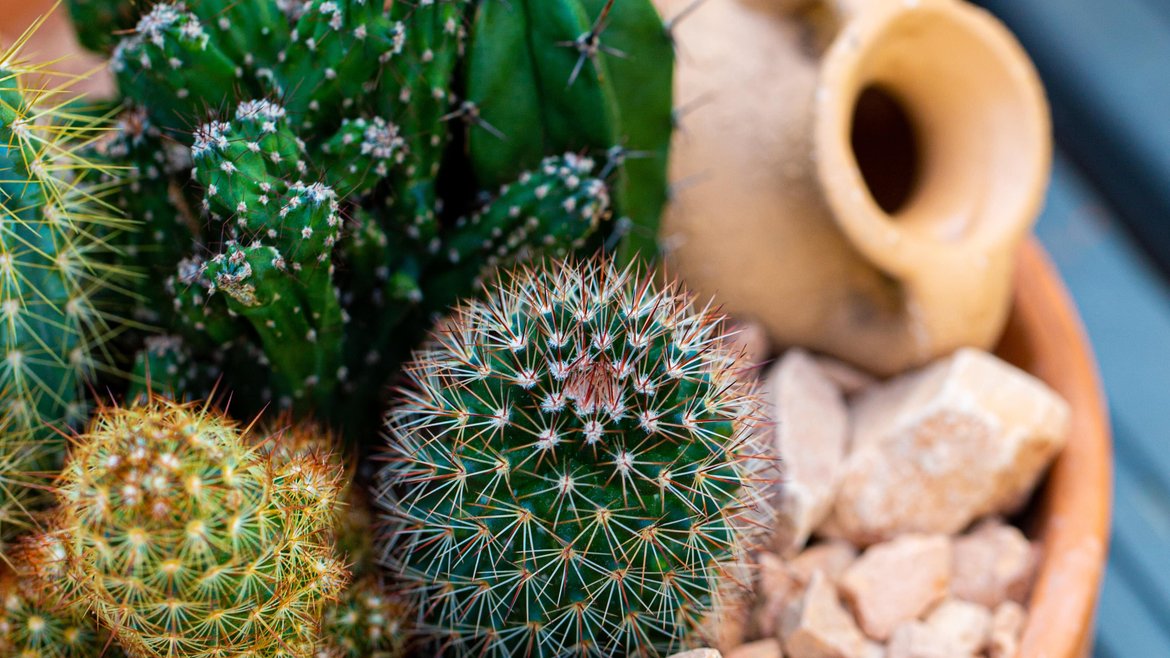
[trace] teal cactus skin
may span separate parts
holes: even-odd
[[[111,264],[115,253],[108,236],[127,225],[106,200],[117,181],[115,172],[82,155],[106,128],[106,121],[73,109],[69,77],[23,60],[19,49],[36,28],[35,24],[19,41],[0,52],[0,420],[0,481],[0,540],[20,525],[47,485],[44,474],[59,466],[65,447],[64,432],[86,417],[85,386],[108,359],[103,346],[120,324],[112,310],[124,284],[123,269]]]
[[[334,535],[342,471],[328,452],[312,449],[283,449],[281,433],[254,437],[210,408],[155,399],[131,407],[102,409],[77,442],[58,489],[65,558],[69,575],[77,583],[78,595],[128,653],[139,658],[310,658],[319,642],[319,622],[325,606],[342,591],[349,573],[335,556]]]
[[[657,287],[652,277],[598,260],[550,263],[543,269],[521,269],[488,290],[487,299],[463,304],[406,367],[407,381],[387,417],[388,463],[379,475],[377,501],[389,526],[379,555],[424,615],[419,631],[442,656],[665,656],[693,642],[702,618],[720,609],[721,583],[732,581],[753,538],[768,464],[755,447],[760,409],[741,358],[727,349],[719,321],[675,286]]]
[[[246,345],[260,346],[271,381],[236,396],[237,409],[292,408],[351,426],[378,406],[373,397],[429,325],[498,266],[539,256],[617,245],[624,258],[639,250],[651,253],[665,189],[665,155],[670,136],[672,55],[668,35],[649,0],[623,0],[621,8],[578,0],[557,0],[549,13],[495,0],[439,0],[421,3],[350,0],[207,0],[135,5],[137,24],[111,51],[111,70],[131,108],[119,125],[130,128],[115,150],[144,194],[119,197],[119,204],[164,246],[143,261],[151,271],[169,259],[171,276],[146,277],[142,318],[182,337],[196,360],[235,362]],[[126,0],[74,0],[73,10],[121,17]],[[540,80],[521,69],[496,68],[508,52],[542,64]],[[549,91],[530,103],[516,93],[539,81]],[[190,176],[172,153],[175,143],[190,147]],[[515,53],[517,28],[532,29],[521,53]],[[174,302],[165,312],[155,301],[162,295]]]

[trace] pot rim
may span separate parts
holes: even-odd
[[[1030,237],[1018,252],[1015,285],[1015,302],[1004,337],[995,353],[1046,382],[1067,400],[1071,410],[1069,440],[1051,468],[1042,488],[1034,494],[1039,504],[1033,516],[1029,533],[1042,542],[1042,556],[1027,611],[1028,615],[1018,654],[1020,658],[1051,656],[1055,658],[1077,658],[1088,655],[1092,647],[1094,618],[1106,567],[1111,524],[1113,463],[1112,438],[1106,402],[1092,349],[1075,307],[1056,269],[1037,240]]]

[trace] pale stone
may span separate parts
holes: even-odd
[[[912,620],[900,624],[891,635],[890,639],[886,646],[886,658],[970,658],[969,654],[965,655],[948,653],[949,649],[943,640],[931,628],[921,621]]]
[[[789,658],[869,658],[871,648],[852,617],[841,604],[836,589],[824,574],[818,571],[814,573],[803,596],[800,600],[792,605],[786,613],[782,627],[782,637],[785,654]]]
[[[948,599],[936,607],[926,619],[926,624],[950,646],[955,654],[974,654],[984,650],[992,620],[992,613],[986,607],[973,603],[956,599]]]
[[[887,648],[887,658],[973,658],[985,648],[991,623],[991,613],[985,608],[973,603],[951,599],[939,604],[924,622],[913,620],[902,623],[894,630]]]
[[[807,579],[800,580],[792,569],[779,556],[764,551],[756,557],[759,569],[756,584],[757,607],[753,614],[753,619],[756,635],[762,637],[777,637],[784,612],[803,592]]]
[[[831,540],[808,547],[788,562],[789,569],[803,582],[807,582],[814,571],[820,570],[835,584],[857,557],[858,551],[852,544],[839,540]]]
[[[869,637],[884,642],[900,623],[918,618],[947,594],[952,565],[950,541],[944,536],[906,535],[891,541],[871,546],[846,570],[840,581],[841,594],[853,610],[861,627]]]
[[[1008,599],[1023,604],[1029,594],[1038,560],[1037,550],[1017,528],[996,520],[981,524],[972,532],[954,541],[954,565],[950,590],[957,597],[992,609]]]
[[[770,638],[741,645],[725,653],[726,658],[783,658],[783,655],[780,643],[775,639]]]
[[[1027,614],[1025,610],[1020,604],[1013,601],[1006,601],[995,608],[992,618],[988,643],[988,658],[1015,658],[1018,652],[1019,643],[1027,620]]]
[[[705,628],[705,637],[709,645],[722,652],[727,653],[730,649],[743,644],[749,637],[749,624],[751,620],[754,601],[749,597],[737,597],[726,598],[720,607],[719,614],[711,618]]]
[[[674,654],[668,658],[723,658],[721,653],[717,650],[703,648]]]
[[[747,321],[737,321],[730,326],[728,332],[728,341],[730,349],[734,351],[742,351],[748,364],[754,365],[762,363],[770,357],[771,349],[769,340],[764,330],[758,323]]]
[[[817,355],[814,358],[817,364],[828,379],[834,383],[845,396],[853,396],[878,382],[874,376],[843,362],[831,357]]]
[[[791,555],[805,544],[812,531],[827,515],[831,509],[839,481],[849,432],[847,408],[840,391],[822,372],[810,355],[802,350],[794,349],[787,352],[768,374],[766,390],[775,422],[774,439],[774,456],[778,457],[783,469],[783,477],[775,493],[776,516],[775,549],[783,555]]]
[[[1041,381],[989,354],[975,349],[964,349],[928,367],[866,390],[853,407],[851,452],[845,464],[833,511],[820,532],[865,545],[910,532],[954,534],[982,516],[1014,511],[1025,502],[1037,480],[1066,441],[1069,415],[1068,405]]]

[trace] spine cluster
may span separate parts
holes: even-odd
[[[79,441],[64,473],[59,493],[65,554],[80,596],[131,655],[142,657],[240,658],[254,656],[309,656],[318,644],[319,619],[326,603],[339,595],[347,580],[347,570],[334,553],[334,526],[342,473],[328,454],[318,450],[280,450],[281,434],[254,440],[220,414],[205,409],[156,399],[146,403],[101,411]]]
[[[59,467],[64,448],[61,432],[85,419],[84,387],[106,358],[102,345],[116,327],[110,303],[119,296],[121,269],[112,262],[115,255],[108,236],[126,225],[105,199],[113,183],[102,181],[110,171],[83,154],[105,129],[105,123],[71,108],[70,78],[23,60],[20,51],[35,26],[13,45],[0,51],[0,427],[0,536],[7,536],[6,527],[22,525],[35,498],[36,474]]]
[[[463,656],[664,655],[681,647],[718,603],[721,582],[727,582],[742,558],[757,504],[759,460],[753,442],[759,408],[735,355],[725,349],[719,322],[673,286],[658,288],[650,277],[599,260],[552,263],[541,269],[521,270],[489,290],[487,299],[462,305],[406,368],[408,382],[388,416],[389,462],[380,475],[378,501],[391,528],[380,554],[423,612],[422,633],[438,648]]]
[[[549,7],[482,0],[383,3],[364,0],[211,0],[142,4],[129,13],[121,0],[72,0],[85,43],[107,52],[126,108],[102,155],[129,172],[134,193],[119,195],[116,202],[145,228],[128,246],[151,272],[136,292],[148,302],[138,315],[177,334],[196,361],[258,364],[271,375],[254,386],[227,369],[238,407],[257,410],[270,404],[318,414],[349,427],[379,406],[372,398],[430,324],[497,267],[539,256],[595,248],[654,251],[654,234],[665,197],[665,158],[671,130],[671,50],[668,36],[649,1],[554,0]],[[193,381],[193,395],[207,392],[214,381]],[[114,44],[103,34],[120,26],[126,34]],[[631,56],[648,64],[629,66]]]

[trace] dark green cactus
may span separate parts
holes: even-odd
[[[701,620],[718,611],[722,586],[733,583],[765,506],[761,501],[766,463],[755,444],[761,413],[746,366],[728,346],[719,319],[692,306],[690,297],[675,286],[656,287],[653,278],[603,261],[567,262],[517,272],[489,290],[487,299],[461,305],[430,344],[406,366],[407,381],[385,422],[390,445],[377,493],[388,527],[380,555],[421,612],[420,633],[440,654],[502,658],[580,656],[663,656],[695,641]]]
[[[126,0],[73,0],[75,14],[121,18],[129,4],[142,16],[112,51],[111,65],[123,96],[132,104],[115,147],[143,194],[124,196],[121,205],[161,240],[157,258],[171,261],[171,277],[147,276],[141,295],[150,302],[142,316],[181,336],[194,359],[230,363],[246,345],[259,345],[272,376],[263,390],[243,391],[228,372],[239,409],[258,408],[273,401],[349,424],[374,409],[374,396],[427,326],[499,264],[604,244],[653,253],[656,224],[665,192],[665,156],[670,134],[672,56],[666,32],[649,0],[624,0],[615,4],[569,0],[542,4],[480,0],[376,3],[364,0],[208,0],[147,5]],[[193,182],[172,150],[174,143],[190,146]],[[174,300],[164,311],[153,301],[161,295]],[[172,251],[187,242],[186,258]],[[494,201],[482,191],[499,189]],[[181,233],[196,225],[190,240]],[[153,255],[142,260],[153,271]]]

